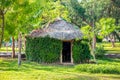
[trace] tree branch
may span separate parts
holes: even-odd
[[[5,8],[3,13],[6,14],[9,9],[10,8],[6,8],[6,10]]]

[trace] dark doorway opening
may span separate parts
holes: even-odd
[[[62,52],[62,62],[71,62],[71,42],[63,42],[63,46],[61,47],[63,47]]]

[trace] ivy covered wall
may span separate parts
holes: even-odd
[[[87,42],[83,41],[74,41],[73,46],[73,57],[74,63],[85,63],[89,62],[89,61],[91,57],[89,46]]]
[[[41,63],[51,63],[60,62],[60,53],[62,49],[62,41],[55,39],[47,37],[41,38],[43,37],[36,38],[26,37],[26,54],[27,60],[32,61],[38,62]],[[75,41],[74,40],[72,49],[73,53],[72,51],[73,55],[73,59],[74,63],[83,63],[88,61],[86,60],[89,60],[91,56],[90,53],[89,47],[88,44],[82,41]]]
[[[54,39],[46,37],[44,38],[39,37],[41,38],[36,38],[26,37],[26,41],[27,39],[26,44],[26,54],[27,60],[33,61],[41,63],[46,63],[59,62],[60,60],[59,61],[60,57],[60,51],[62,47],[61,41]]]

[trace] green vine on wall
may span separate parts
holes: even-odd
[[[26,54],[27,60],[32,61],[33,61],[41,63],[53,63],[60,62],[60,53],[62,49],[62,41],[55,39],[47,37],[42,38],[42,37],[37,38],[27,37],[26,38]],[[73,49],[73,57],[74,63],[82,63],[87,62],[90,58],[91,57],[89,48],[88,44],[82,41],[81,42],[79,41],[74,41],[73,45],[74,45],[72,49]]]
[[[38,38],[36,38],[26,37],[27,40],[26,45],[26,52],[27,60],[33,61],[41,63],[46,63],[59,62],[60,60],[59,61],[60,51],[62,47],[60,46],[62,46],[61,41],[47,37],[43,38],[42,37]]]

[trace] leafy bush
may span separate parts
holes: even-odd
[[[104,57],[105,52],[104,47],[103,45],[100,45],[96,47],[95,52],[95,56],[98,57]]]
[[[54,39],[46,37],[44,38],[39,37],[41,38],[33,38],[27,37],[26,40],[27,38],[26,45],[26,52],[27,60],[34,61],[42,63],[42,62],[45,63],[50,63],[59,61],[60,52],[61,48],[61,41]]]
[[[84,63],[89,62],[90,57],[91,59],[90,49],[89,51],[89,46],[86,42],[80,41],[82,42],[78,41],[75,41],[73,45],[74,45],[73,48],[73,55],[74,63]]]
[[[101,73],[114,74],[120,74],[120,70],[119,66],[107,64],[106,65],[102,64],[81,64],[83,65],[78,65],[74,68],[78,71],[83,72],[96,73]]]

